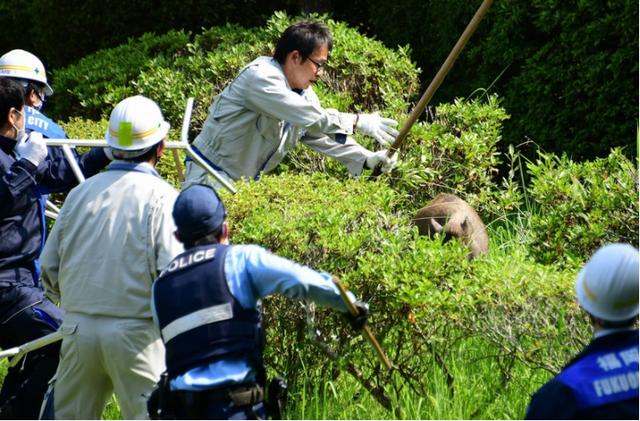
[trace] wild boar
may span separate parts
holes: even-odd
[[[452,194],[441,193],[416,213],[413,224],[417,226],[420,234],[432,237],[439,233],[444,233],[446,242],[452,237],[458,237],[467,244],[471,252],[467,258],[471,259],[488,252],[489,241],[485,226],[476,212],[467,202]]]

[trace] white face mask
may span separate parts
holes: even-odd
[[[12,126],[16,132],[16,134],[15,141],[20,142],[26,138],[27,136],[25,128],[19,129],[16,125],[12,123]],[[13,110],[16,112],[22,117],[22,113],[18,110]]]

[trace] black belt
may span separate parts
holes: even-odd
[[[179,403],[188,407],[195,404],[201,404],[207,402],[233,402],[235,406],[241,407],[243,406],[254,405],[264,400],[264,389],[259,385],[254,384],[229,388],[219,388],[200,391],[188,391],[182,390],[174,391],[173,394]]]

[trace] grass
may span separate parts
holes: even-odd
[[[417,392],[405,386],[395,400],[393,412],[386,411],[355,379],[342,372],[337,379],[327,379],[318,383],[311,384],[304,381],[290,393],[285,418],[290,419],[519,419],[524,417],[530,395],[549,378],[550,374],[541,370],[528,368],[523,364],[516,364],[503,376],[503,369],[492,355],[495,351],[479,345],[477,340],[464,343],[453,349],[445,367],[454,380],[450,386],[442,366],[431,358],[425,373],[423,391]],[[302,378],[318,378],[318,373],[308,373]],[[396,374],[394,381],[403,382]]]

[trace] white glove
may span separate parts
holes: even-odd
[[[37,167],[47,156],[48,154],[46,143],[41,133],[33,131],[28,136],[24,136],[15,146],[14,150],[18,158],[27,160]]]
[[[389,173],[397,163],[399,157],[395,153],[390,159],[387,155],[388,151],[386,150],[380,150],[367,157],[366,164],[368,168],[373,169],[379,164],[381,165],[381,171],[384,173]]]
[[[388,118],[383,118],[377,112],[372,114],[359,114],[357,118],[356,129],[365,134],[372,136],[378,141],[380,145],[385,146],[395,138],[400,133],[394,128],[398,125],[398,121]]]

